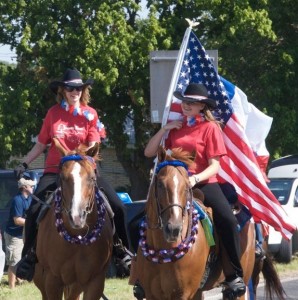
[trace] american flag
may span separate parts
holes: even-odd
[[[224,124],[223,135],[227,151],[227,155],[221,159],[221,169],[218,175],[219,182],[229,182],[233,184],[237,192],[239,200],[247,207],[255,218],[264,222],[270,225],[282,234],[285,238],[290,239],[296,227],[295,227],[278,201],[267,186],[266,181],[261,171],[250,143],[245,133],[244,127],[238,119],[233,106],[233,101],[238,97],[242,97],[240,90],[226,80],[219,76],[210,58],[196,36],[190,28],[187,29],[177,60],[171,84],[174,90],[184,91],[187,85],[191,82],[200,83],[205,85],[211,98],[215,99],[217,103],[217,108],[214,113],[217,118]],[[170,87],[169,93],[163,119],[163,123],[181,118],[181,101],[172,96],[173,92]],[[258,131],[261,129],[257,123],[254,130]]]

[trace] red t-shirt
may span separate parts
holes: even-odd
[[[53,172],[54,173],[58,173],[61,156],[52,141],[52,137],[56,137],[63,146],[70,151],[76,149],[81,144],[88,145],[89,142],[100,142],[100,135],[98,125],[98,115],[96,111],[89,106],[80,106],[80,114],[75,115],[67,111],[58,104],[56,104],[48,110],[38,137],[39,142],[45,145],[50,144],[50,147],[46,158],[45,167],[45,173]]]
[[[195,160],[193,165],[189,169],[190,174],[197,174],[203,171],[209,166],[208,159],[218,156],[226,155],[226,151],[221,130],[218,125],[214,122],[202,121],[197,120],[197,124],[193,126],[187,126],[186,123],[183,123],[182,128],[178,130],[174,129],[170,131],[168,137],[165,142],[165,146],[170,149],[181,147],[185,151],[187,151],[191,153],[195,153]],[[217,182],[216,174],[207,180],[202,183],[206,183]]]

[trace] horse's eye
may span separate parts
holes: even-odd
[[[160,189],[165,189],[165,187],[163,183],[164,182],[158,181],[157,183],[157,187]]]

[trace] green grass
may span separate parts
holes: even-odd
[[[26,282],[12,290],[8,286],[7,274],[2,279],[0,286],[0,300],[40,300],[41,296],[38,290],[33,283]],[[104,292],[108,299],[115,300],[134,300],[133,293],[133,287],[130,285],[128,285],[128,279],[107,279],[105,283],[105,290]],[[291,263],[287,264],[276,264],[277,272],[282,276],[286,274],[290,274],[292,272],[298,272],[298,256],[295,256]]]
[[[7,275],[4,275],[1,282],[0,287],[0,300],[41,300],[41,295],[38,289],[33,283],[25,282],[23,284],[16,286],[16,288],[12,290],[8,288],[8,282]],[[128,279],[107,279],[105,283],[105,289],[104,293],[109,299],[116,300],[131,300],[135,299],[133,296],[133,287],[130,285],[128,285]]]
[[[277,263],[276,266],[278,273],[281,275],[285,273],[287,273],[296,272],[298,275],[298,251],[293,258],[291,262],[292,263],[287,264]]]

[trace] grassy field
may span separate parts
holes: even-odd
[[[32,283],[25,282],[20,285],[16,286],[13,290],[9,289],[8,285],[7,276],[4,276],[0,285],[0,300],[41,300],[41,295],[35,285]],[[130,285],[128,285],[128,279],[107,279],[105,283],[105,290],[104,294],[106,295],[108,299],[115,300],[131,300],[135,299],[133,296],[133,287]]]
[[[7,276],[5,275],[2,279],[0,286],[0,300],[40,300],[41,296],[38,290],[33,283],[26,282],[21,285],[17,286],[14,290],[9,289],[8,285]],[[128,279],[107,279],[105,286],[105,294],[109,299],[114,300],[131,300],[135,299],[133,296],[133,287],[130,285],[128,285]],[[298,257],[296,256],[290,264],[276,264],[276,267],[280,276],[280,277],[287,276],[291,276],[292,273],[295,273],[295,276],[298,276]]]

